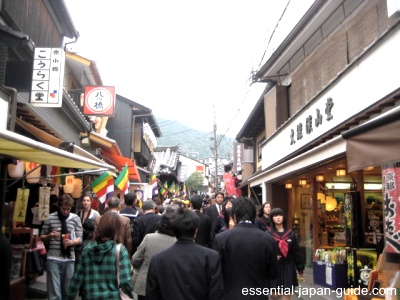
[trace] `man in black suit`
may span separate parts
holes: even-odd
[[[210,243],[210,247],[212,247],[215,234],[215,229],[217,225],[219,215],[222,214],[223,206],[222,206],[224,199],[224,193],[220,192],[215,194],[215,204],[209,206],[205,208],[204,213],[210,217],[212,222],[211,224]]]
[[[221,268],[221,261],[218,252],[208,248],[201,246],[193,242],[200,220],[192,210],[179,208],[171,221],[171,227],[175,235],[178,240],[173,246],[153,256],[150,263],[147,276],[146,291],[146,299],[209,299],[220,300],[224,298],[224,287]]]
[[[195,244],[196,243],[202,246],[208,247],[212,246],[210,245],[211,223],[211,218],[207,215],[202,212],[201,211],[203,200],[201,196],[199,195],[195,195],[190,199],[191,203],[191,206],[194,213],[199,217],[200,221],[195,240]]]
[[[133,254],[137,248],[143,240],[146,234],[150,233],[154,233],[156,230],[156,223],[161,220],[162,216],[155,213],[155,202],[151,200],[145,200],[142,205],[143,215],[139,217],[134,220],[133,235],[132,241],[133,243]]]
[[[222,232],[215,236],[213,248],[219,252],[221,256],[226,299],[243,299],[247,298],[251,299],[259,297],[265,299],[268,294],[268,280],[276,278],[278,273],[277,248],[277,244],[271,235],[256,228],[254,224],[256,213],[256,208],[253,202],[248,198],[240,197],[233,203],[232,212],[234,217],[235,227],[229,230]],[[255,291],[260,291],[261,295],[254,294]]]

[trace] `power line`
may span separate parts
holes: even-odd
[[[280,22],[283,18],[285,14],[290,3],[290,0],[288,0],[288,1],[281,15],[276,24],[272,33],[270,37],[266,48],[263,54],[260,63],[257,65],[260,67],[263,61],[268,49],[274,35],[278,27]],[[250,91],[251,86],[252,84],[250,80],[252,78],[253,70],[252,72],[251,70],[249,79],[246,80],[246,83],[250,81],[250,83],[247,87],[246,95],[245,96],[234,118],[234,121],[238,116],[238,115],[246,100]],[[232,125],[232,121],[225,133],[221,136],[221,138],[218,143],[217,146],[218,147],[224,138],[231,128]]]
[[[263,61],[268,49],[275,32],[278,27],[280,22],[285,14],[288,7],[290,3],[290,0],[288,0],[288,1],[279,19],[276,24],[272,33],[270,37],[266,48],[263,54],[260,62],[258,66],[260,67]]]

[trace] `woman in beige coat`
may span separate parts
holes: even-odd
[[[160,220],[156,225],[157,230],[155,233],[147,234],[132,257],[131,262],[134,268],[134,274],[132,278],[134,287],[134,291],[138,296],[138,300],[145,299],[146,285],[147,275],[148,269],[152,256],[172,246],[177,241],[170,227],[170,221],[174,214],[174,207],[168,207]]]

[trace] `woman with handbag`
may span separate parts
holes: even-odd
[[[69,288],[68,299],[74,300],[78,292],[82,287],[82,299],[121,299],[122,293],[133,299],[131,276],[131,268],[129,255],[125,246],[118,244],[113,240],[122,225],[118,214],[111,212],[106,212],[100,220],[95,229],[94,237],[94,241],[86,246],[83,250],[80,258],[75,268],[75,272]]]

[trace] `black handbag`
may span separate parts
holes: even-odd
[[[26,262],[26,277],[29,278],[35,278],[44,274],[44,265],[43,260],[39,252],[41,250],[34,249],[27,251]]]

